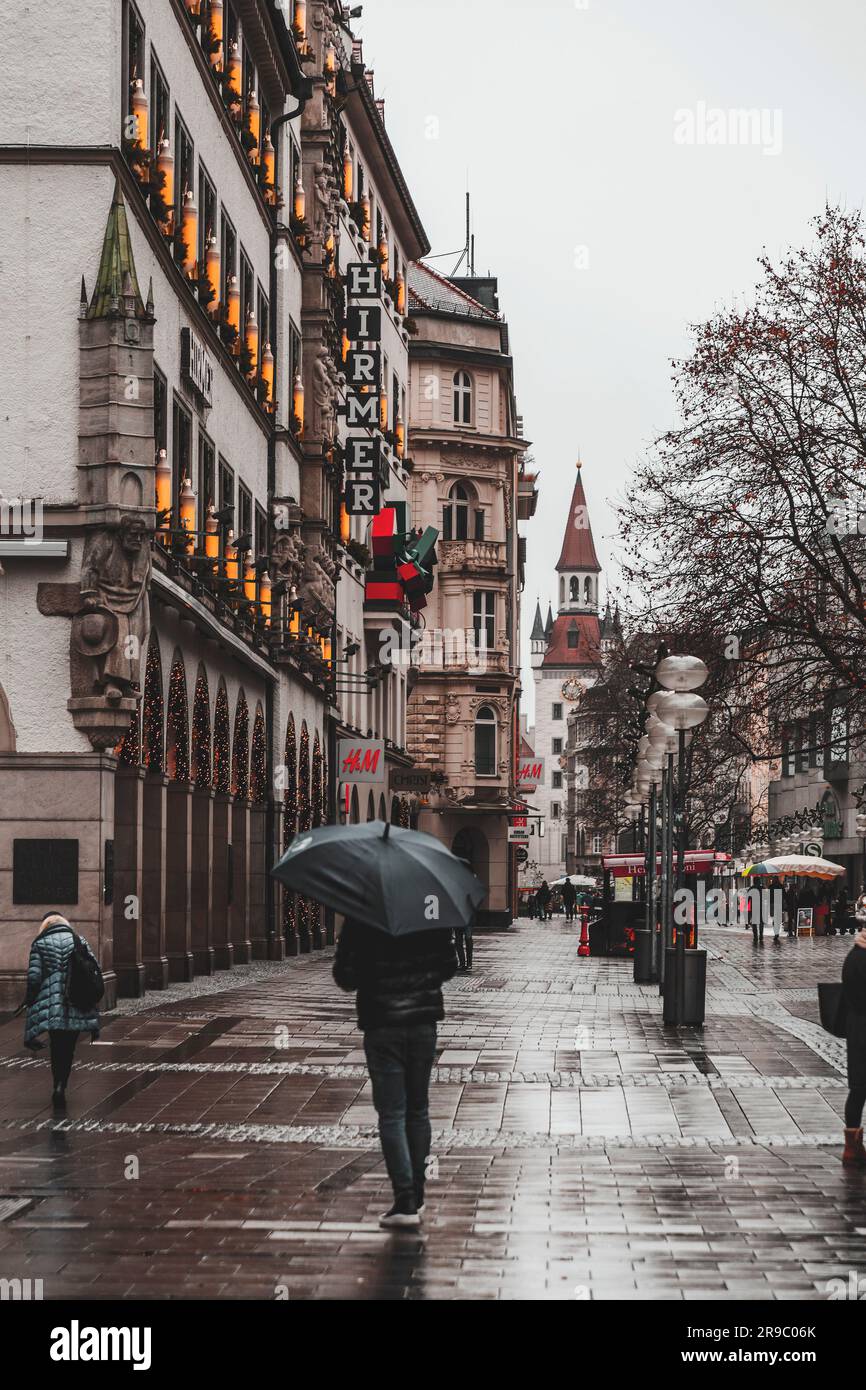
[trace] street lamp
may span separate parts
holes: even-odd
[[[694,691],[707,680],[708,668],[700,658],[686,655],[665,657],[656,668],[656,680],[664,689],[654,697],[653,713],[666,725],[677,732],[679,785],[677,801],[678,805],[677,887],[685,887],[686,813],[686,779],[685,756],[687,732],[698,728],[707,718],[709,711],[706,701]],[[666,1019],[682,1026],[686,1020],[686,932],[682,928],[677,932],[675,986],[672,997],[665,989]],[[696,1011],[702,1021],[703,1015],[702,998]]]

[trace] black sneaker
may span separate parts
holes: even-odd
[[[416,1228],[420,1226],[420,1216],[417,1209],[414,1198],[404,1199],[395,1202],[391,1209],[379,1217],[379,1226],[385,1228]]]
[[[66,1107],[66,1094],[65,1087],[56,1086],[53,1091],[52,1096],[52,1104],[53,1108],[56,1112],[65,1111]]]

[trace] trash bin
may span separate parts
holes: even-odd
[[[635,983],[646,984],[657,981],[654,956],[654,933],[648,929],[644,928],[635,931],[634,970],[633,978]]]
[[[684,951],[685,979],[685,992],[684,1014],[680,1022],[685,1025],[698,1026],[703,1025],[705,1017],[706,979],[706,950],[690,948]],[[663,1020],[665,1024],[677,1023],[678,975],[678,961],[676,947],[667,947],[665,955],[665,970]]]

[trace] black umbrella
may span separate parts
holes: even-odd
[[[486,895],[486,889],[467,865],[432,835],[373,820],[362,825],[326,826],[299,833],[271,872],[291,891],[310,897],[340,913],[398,936],[435,929],[465,927],[472,921],[474,911]]]

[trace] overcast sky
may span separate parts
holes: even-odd
[[[690,325],[751,292],[762,247],[774,255],[808,238],[808,221],[829,200],[860,208],[866,168],[863,78],[866,6],[854,0],[551,0],[517,5],[503,0],[370,0],[355,25],[385,107],[385,120],[436,255],[463,246],[466,178],[472,195],[477,271],[499,276],[500,302],[510,327],[518,403],[541,477],[538,513],[528,529],[528,568],[523,617],[525,709],[533,709],[527,638],[536,600],[555,599],[554,571],[579,449],[596,542],[611,588],[617,583],[612,505],[647,444],[673,422],[670,360],[688,351]],[[754,141],[744,141],[728,112],[763,112]],[[449,273],[457,256],[432,261]]]

